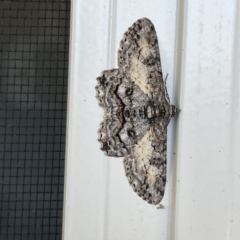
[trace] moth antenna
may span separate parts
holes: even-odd
[[[165,83],[165,85],[169,74],[167,72],[165,79],[164,78]]]

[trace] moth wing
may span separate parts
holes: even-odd
[[[132,119],[128,121],[124,122],[123,126],[120,132],[119,133],[119,137],[120,139],[124,144],[129,151],[131,151],[131,150],[137,143],[139,141],[143,138],[147,131],[149,131],[150,127],[151,127],[148,120],[139,118],[140,119]]]
[[[149,203],[155,205],[160,203],[164,195],[166,180],[166,160],[167,128],[160,125],[153,126],[147,131],[143,137],[131,150],[129,154],[124,157],[124,164],[125,172],[129,182],[133,189],[138,195]]]
[[[101,144],[101,148],[108,156],[121,157],[123,156],[128,152],[123,142],[121,142],[118,133],[122,129],[123,125],[123,115],[122,117],[123,105],[121,99],[117,96],[116,91],[117,88],[121,82],[122,76],[117,68],[116,69],[108,70],[102,72],[101,76],[97,78],[98,83],[96,87],[97,94],[97,98],[100,106],[104,108],[104,121],[100,124],[99,135],[99,139],[98,139]]]
[[[166,100],[165,91],[165,83],[163,80],[162,72],[159,49],[157,37],[156,32],[154,26],[150,20],[146,18],[142,18],[135,22],[125,33],[120,43],[120,48],[118,52],[118,63],[120,71],[125,73],[127,78],[133,82],[150,98],[154,101],[158,100],[164,97]]]
[[[142,106],[146,105],[146,102],[151,101],[150,97],[142,91],[138,85],[124,76],[122,80],[122,83],[118,86],[117,93],[117,94],[121,99],[124,105],[128,107],[133,107]]]

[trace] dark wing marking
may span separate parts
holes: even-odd
[[[109,156],[121,157],[125,155],[134,144],[143,137],[146,132],[150,127],[148,120],[140,117],[139,111],[136,107],[144,103],[148,98],[136,85],[125,78],[123,76],[118,69],[111,69],[103,72],[101,76],[97,78],[98,84],[96,88],[97,92],[97,97],[100,106],[102,106],[105,110],[105,117],[103,122],[101,123],[99,131],[99,140],[101,144],[101,149]],[[129,111],[130,116],[127,116],[125,111]],[[136,105],[134,110],[133,104]]]
[[[119,131],[119,136],[121,140],[129,150],[135,146],[140,139],[142,139],[142,138],[150,128],[150,125],[148,120],[146,119],[138,119],[134,118],[136,119],[131,119],[128,121],[124,122],[123,126],[120,132]]]
[[[121,99],[124,104],[125,105],[129,107],[145,106],[146,102],[150,101],[150,97],[141,90],[139,86],[125,77],[122,79],[122,83],[118,86],[117,93],[118,95]]]
[[[140,19],[133,24],[124,35],[120,43],[120,48],[118,54],[118,62],[120,71],[127,75],[125,76],[136,84],[153,101],[159,101],[159,99],[166,98],[165,93],[165,83],[163,80],[159,50],[157,37],[155,29],[152,23],[149,19],[144,18]]]
[[[167,134],[166,127],[165,127],[159,125],[152,127],[148,130],[143,138],[131,149],[130,153],[124,157],[124,164],[125,172],[130,184],[135,192],[142,198],[150,203],[155,205],[160,203],[163,197],[165,189],[166,179],[166,150]]]
[[[121,157],[126,154],[127,150],[124,144],[120,139],[118,135],[119,131],[123,128],[123,118],[122,113],[123,109],[123,105],[120,98],[117,96],[116,91],[118,86],[121,82],[122,76],[118,69],[113,69],[102,72],[101,76],[97,78],[99,84],[96,86],[97,94],[97,98],[99,102],[99,105],[103,107],[105,111],[105,120],[101,123],[99,131],[99,139],[98,139],[101,144],[101,149],[109,156]]]

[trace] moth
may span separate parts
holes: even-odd
[[[167,140],[167,127],[171,118],[180,111],[174,106],[170,102],[162,72],[158,42],[156,32],[153,24],[148,18],[143,18],[136,21],[125,33],[120,43],[120,47],[118,51],[118,69],[112,69],[103,71],[100,77],[97,78],[98,83],[96,87],[98,101],[100,106],[104,108],[104,121],[100,124],[99,135],[99,140],[101,144],[101,150],[105,152],[108,156],[117,157],[124,157],[124,167],[127,179],[135,192],[143,199],[149,203],[155,205],[160,203],[164,195],[166,180]]]

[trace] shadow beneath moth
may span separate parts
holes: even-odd
[[[124,157],[124,166],[126,175],[130,184],[135,192],[143,199],[149,203],[155,205],[160,203],[164,195],[166,180],[167,140],[167,127],[171,118],[179,112],[175,106],[171,105],[162,72],[158,42],[155,29],[151,21],[145,17],[136,21],[125,33],[120,43],[120,47],[118,53],[118,63],[119,69],[114,69],[103,71],[100,77],[97,78],[98,83],[96,87],[98,101],[100,106],[104,108],[104,119],[100,126],[99,133],[99,141],[101,144],[101,148],[108,156],[117,157]]]

